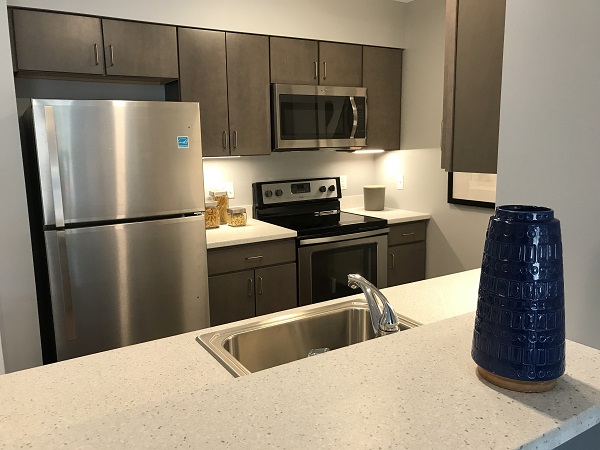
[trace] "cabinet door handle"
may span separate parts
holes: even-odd
[[[318,65],[317,61],[314,61],[314,78],[315,80],[318,79]]]
[[[263,294],[262,289],[262,284],[263,280],[262,277],[258,277],[257,288],[258,295],[262,295]]]
[[[395,267],[395,256],[392,252],[391,257],[391,265],[390,269],[394,269]]]
[[[226,150],[227,150],[228,146],[228,134],[226,130],[224,130],[222,134],[222,141],[223,149]]]
[[[233,149],[237,149],[238,138],[238,134],[236,130],[234,130],[233,133]]]
[[[98,66],[99,64],[99,59],[98,44],[96,43],[94,43],[94,47],[95,65]]]
[[[404,237],[413,236],[416,234],[413,232],[409,232],[411,233],[402,233],[403,238]]]
[[[110,61],[110,65],[111,67],[114,66],[114,51],[112,43],[110,46],[109,44],[109,51]]]
[[[326,80],[327,78],[327,63],[325,62],[323,62],[323,80]]]
[[[254,279],[250,278],[248,280],[248,296],[251,297],[253,296],[253,280]]]
[[[246,261],[250,262],[254,261],[258,261],[262,260],[263,256],[264,255],[256,255],[258,256],[245,257]]]

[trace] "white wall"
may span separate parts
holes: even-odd
[[[497,194],[500,203],[537,204],[552,207],[561,222],[563,237],[567,338],[600,348],[600,279],[599,275],[600,251],[600,208],[598,203],[600,156],[600,23],[600,2],[591,0],[510,0],[507,5],[501,110]]]
[[[296,152],[274,153],[268,156],[263,156],[223,159],[207,159],[203,160],[204,168],[205,188],[206,192],[213,187],[215,181],[234,181],[235,198],[230,201],[230,205],[252,205],[251,183],[258,181],[265,181],[311,177],[329,177],[346,175],[348,180],[348,189],[341,192],[343,196],[362,195],[362,186],[366,184],[372,184],[376,181],[375,165],[373,155],[360,155],[331,151]]]
[[[10,6],[28,7],[86,14],[213,29],[347,42],[396,47],[403,47],[404,12],[405,4],[391,0],[245,0],[173,0],[166,2],[155,0],[55,0],[51,2],[44,0],[7,0]]]
[[[4,357],[0,362],[0,372],[16,370],[41,364],[41,353],[37,315],[37,309],[31,255],[31,248],[22,161],[18,128],[6,8],[2,7],[0,11],[0,99],[0,135],[2,139],[0,146],[0,204],[2,208],[2,219],[0,223],[0,327],[2,351]]]
[[[440,151],[443,83],[445,0],[419,0],[406,5],[406,47],[403,58],[402,103],[402,124],[401,151],[387,153],[376,158],[376,172],[379,177],[378,182],[386,185],[386,206],[428,212],[432,215],[427,232],[427,278],[480,267],[487,223],[493,210],[452,205],[447,203],[447,173],[440,168],[441,155]],[[404,190],[396,190],[396,179],[398,174],[404,174]]]

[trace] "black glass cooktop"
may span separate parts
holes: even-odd
[[[296,231],[299,237],[303,238],[310,237],[321,237],[354,233],[385,228],[388,220],[344,212],[329,213],[325,212],[320,215],[306,214],[286,215],[278,217],[259,218],[261,220]]]

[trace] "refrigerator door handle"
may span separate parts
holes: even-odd
[[[58,261],[60,269],[61,282],[61,291],[63,299],[64,312],[65,316],[65,328],[67,340],[76,340],[76,329],[73,308],[73,304],[71,290],[71,282],[69,272],[69,268],[67,250],[65,231],[60,229],[57,233],[58,257]]]
[[[59,160],[55,121],[54,108],[51,106],[44,107],[48,149],[53,200],[55,219],[55,223],[58,228],[62,228],[65,224],[63,200],[62,191]]]

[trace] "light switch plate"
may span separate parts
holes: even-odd
[[[397,190],[403,190],[404,186],[404,179],[403,175],[398,175],[397,180]]]
[[[345,175],[341,175],[340,178],[340,183],[342,191],[347,189],[347,176]]]

